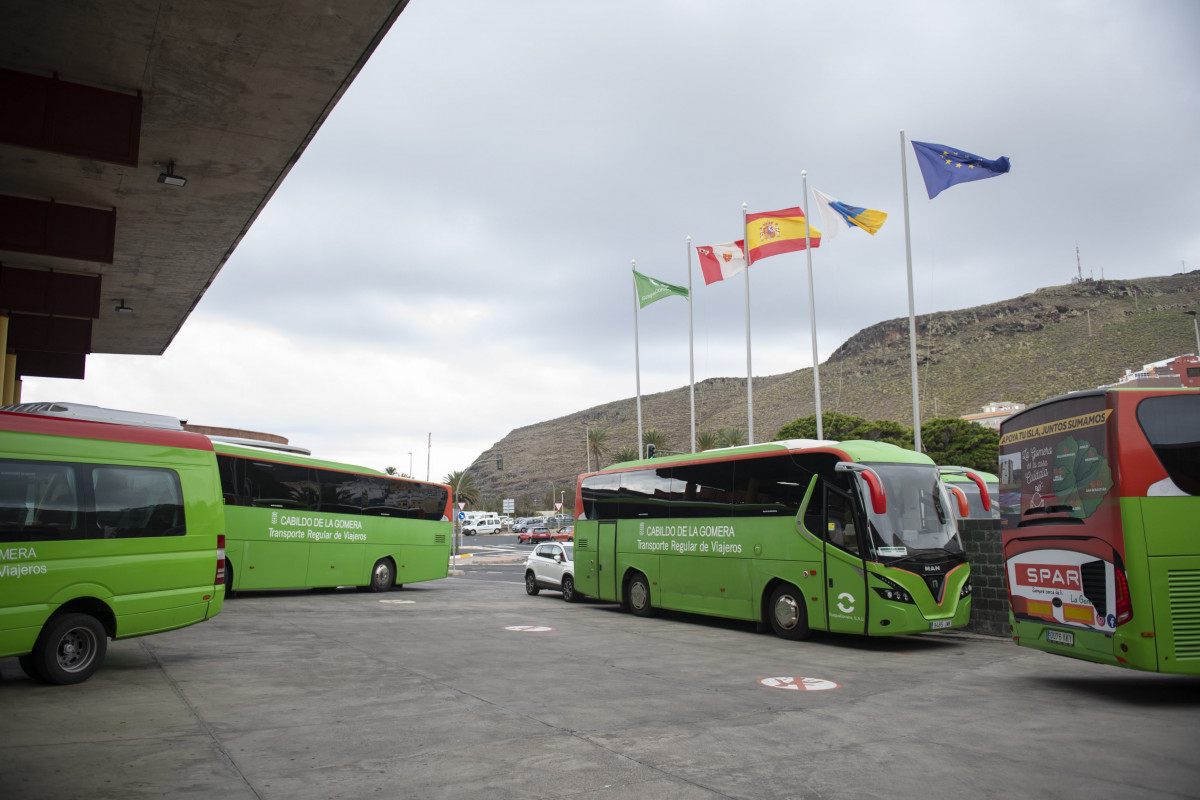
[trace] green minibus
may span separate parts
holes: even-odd
[[[26,675],[53,684],[76,684],[90,677],[104,660],[108,638],[122,639],[180,628],[209,619],[220,612],[224,597],[224,545],[221,494],[215,453],[209,439],[196,433],[50,416],[0,411],[0,657],[17,656]]]

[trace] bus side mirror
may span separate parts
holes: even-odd
[[[984,510],[991,511],[991,505],[990,496],[983,478],[979,475],[971,471],[967,471],[966,476],[975,482],[980,490],[981,498]]]
[[[868,470],[864,470],[859,474],[865,480],[869,487],[873,511],[878,515],[885,515],[887,511],[887,505],[886,494],[881,482],[874,472]]]
[[[951,486],[949,488],[957,500],[959,513],[960,518],[967,518],[969,514],[969,505],[968,500],[964,492],[959,488]]]

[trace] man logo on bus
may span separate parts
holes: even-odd
[[[1043,588],[1073,589],[1082,592],[1082,585],[1080,572],[1078,566],[1025,564],[1019,566],[1017,572],[1017,581],[1019,585]]]

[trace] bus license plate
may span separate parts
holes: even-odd
[[[929,629],[934,630],[946,628],[951,628],[953,620],[949,619],[939,620],[931,621]]]
[[[1046,642],[1071,647],[1073,647],[1073,633],[1053,630],[1046,630]]]

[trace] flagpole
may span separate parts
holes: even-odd
[[[818,439],[823,439],[823,424],[819,372],[817,338],[817,329],[815,319],[815,308],[814,289],[811,256],[812,249],[811,245],[810,224],[806,170],[801,170],[805,223],[805,235],[811,333],[815,404],[815,414]]]
[[[635,314],[635,358],[637,421],[637,450],[639,459],[643,457],[642,450],[642,417],[640,387],[640,355],[638,339],[638,309],[639,305],[636,278],[631,271],[631,279],[633,283],[633,295]],[[632,269],[636,270],[636,260],[632,260]]]
[[[750,311],[750,275],[749,266],[751,265],[750,246],[747,223],[747,204],[743,203],[742,209],[743,215],[743,227],[746,263],[745,276],[745,304],[746,316],[745,321],[746,333],[747,372],[748,439],[748,444],[754,444],[753,406],[751,356]]]
[[[903,197],[903,204],[908,292],[911,375],[912,382],[914,443],[916,452],[923,452],[921,436],[917,363],[915,312],[909,216],[909,207],[907,185],[906,152],[906,138],[903,128],[900,132]]]
[[[691,427],[691,452],[696,453],[696,429],[695,396],[693,326],[693,303],[691,261],[691,236],[686,237],[688,284],[689,330],[689,364]]]

